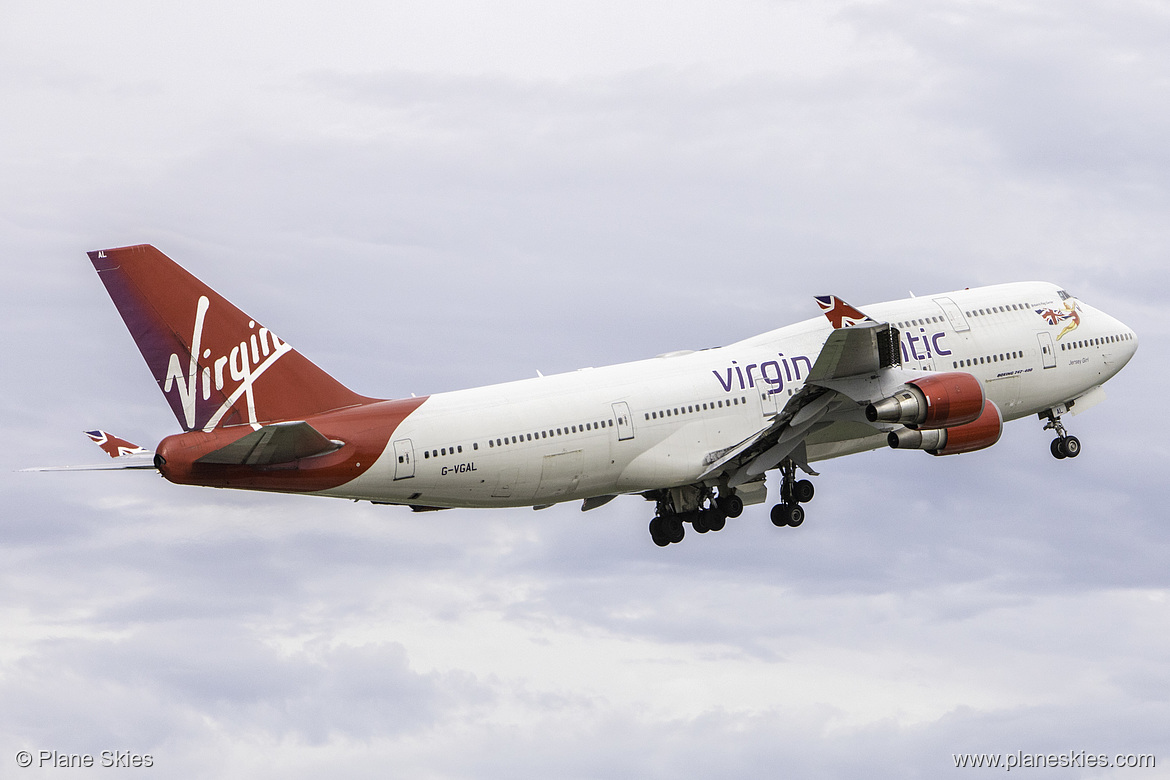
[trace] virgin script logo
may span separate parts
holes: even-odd
[[[249,319],[248,328],[254,331],[228,351],[212,360],[212,350],[202,346],[204,326],[210,303],[207,296],[201,296],[197,304],[187,365],[183,366],[183,358],[177,352],[170,355],[163,389],[165,393],[177,391],[188,431],[196,429],[197,407],[197,396],[201,396],[202,401],[210,401],[213,389],[223,392],[229,380],[238,384],[228,387],[226,398],[201,427],[205,432],[214,429],[234,407],[242,395],[245,399],[248,424],[258,428],[254,390],[254,383],[276,360],[293,349],[265,327],[257,329],[255,321]]]

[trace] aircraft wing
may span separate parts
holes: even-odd
[[[811,473],[805,453],[805,438],[819,427],[840,419],[864,420],[861,411],[865,403],[882,396],[885,389],[903,383],[909,376],[900,369],[899,330],[889,324],[876,322],[833,295],[816,299],[834,326],[814,363],[806,384],[762,430],[723,453],[717,453],[703,475],[703,479],[726,472],[731,488],[757,479],[790,456],[806,471]]]
[[[153,471],[156,467],[153,459],[154,453],[147,453],[118,459],[117,461],[104,463],[85,465],[34,467],[20,469],[21,472],[82,471],[124,470],[129,469],[145,470],[149,469]]]
[[[117,470],[130,469],[155,469],[154,452],[102,430],[85,431],[86,436],[110,456],[111,461],[98,464],[39,467],[21,469],[22,472]]]

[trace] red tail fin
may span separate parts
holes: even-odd
[[[311,415],[376,400],[355,394],[152,246],[142,245],[88,253],[90,258],[181,425],[187,430],[303,419]]]

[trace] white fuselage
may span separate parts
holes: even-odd
[[[718,455],[767,427],[789,398],[802,388],[832,327],[822,316],[718,348],[670,354],[648,360],[433,395],[401,423],[380,459],[362,476],[323,494],[433,507],[528,506],[696,483]],[[926,372],[962,370],[978,378],[1006,421],[1039,413],[1066,403],[1100,386],[1127,363],[1138,345],[1134,332],[1113,317],[1076,300],[1076,326],[1069,328],[1073,303],[1054,284],[1017,282],[861,307],[872,319],[891,323],[901,331],[902,368]],[[888,425],[867,423],[859,408],[857,416],[821,428],[807,437],[808,460],[813,461],[885,446]]]

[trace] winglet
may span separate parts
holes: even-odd
[[[147,449],[102,430],[84,431],[87,436],[112,458],[149,453]]]
[[[866,322],[875,322],[872,319],[842,299],[832,295],[814,296],[817,304],[835,329],[854,326]]]
[[[71,471],[99,471],[133,469],[139,470],[156,469],[153,451],[140,446],[101,430],[84,431],[87,437],[102,448],[113,459],[100,464],[38,467],[19,469],[23,472]]]

